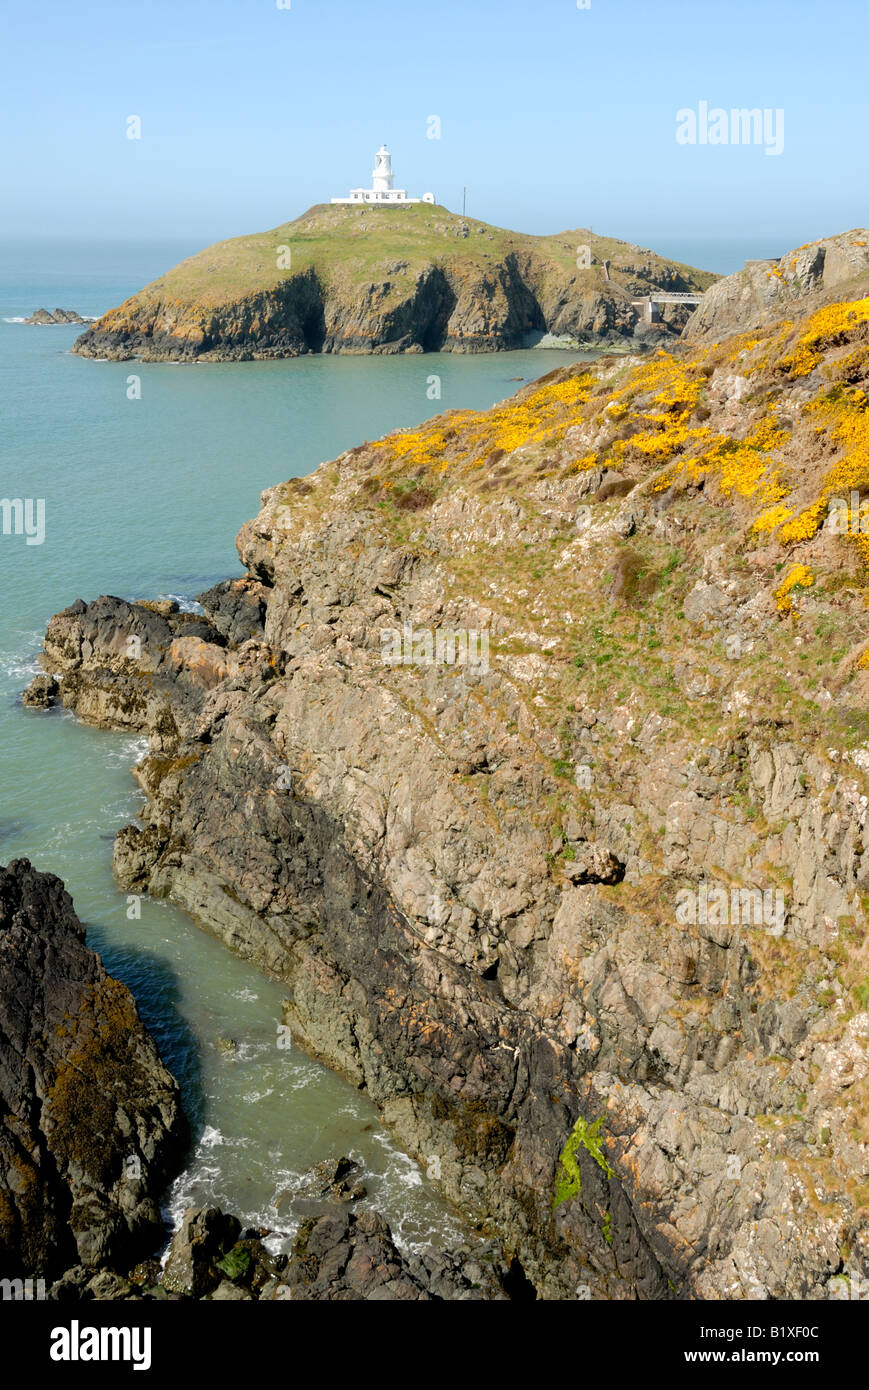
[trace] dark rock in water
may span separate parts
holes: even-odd
[[[270,1253],[261,1239],[268,1231],[241,1230],[239,1220],[217,1208],[188,1209],[173,1239],[161,1277],[156,1261],[147,1261],[130,1272],[126,1293],[106,1270],[97,1281],[73,1271],[50,1292],[51,1297],[88,1298],[144,1296],[215,1300],[379,1300],[502,1299],[515,1296],[511,1289],[518,1287],[515,1273],[502,1258],[497,1242],[474,1240],[474,1250],[464,1247],[448,1252],[427,1248],[417,1254],[399,1249],[383,1216],[371,1210],[353,1213],[347,1205],[335,1205],[302,1222],[290,1256]],[[351,1182],[359,1166],[344,1158],[318,1164],[311,1176],[327,1189]]]
[[[53,676],[41,675],[35,677],[29,688],[22,694],[22,701],[25,706],[37,708],[50,708],[56,703],[59,687],[57,680]]]
[[[366,1196],[366,1188],[360,1180],[361,1170],[360,1165],[350,1158],[342,1157],[337,1159],[326,1160],[316,1165],[309,1176],[309,1186],[316,1196],[336,1198],[341,1201],[356,1201]]]
[[[479,1256],[466,1252],[447,1253],[429,1248],[418,1254],[400,1251],[383,1216],[371,1210],[355,1214],[344,1209],[304,1223],[296,1239],[290,1263],[277,1288],[269,1291],[272,1297],[311,1301],[365,1300],[370,1301],[491,1300],[505,1299],[504,1282],[509,1274],[493,1244]]]
[[[41,307],[23,322],[40,326],[48,326],[62,324],[84,324],[93,320],[82,316],[76,311],[56,308],[53,313]]]
[[[206,617],[178,611],[174,603],[130,603],[112,596],[104,596],[87,606],[79,599],[55,619],[56,646],[48,660],[58,659],[70,674],[64,682],[63,702],[74,706],[80,718],[88,722],[120,729],[140,729],[144,714],[164,728],[168,742],[175,739],[174,716],[168,711],[168,694],[178,690],[178,677],[183,668],[182,686],[188,692],[191,713],[198,710],[215,684],[239,671],[237,658],[227,661],[223,635]],[[84,680],[76,699],[77,671],[86,664],[89,652],[98,648],[103,655],[104,665],[100,681]],[[22,698],[27,703],[41,703],[44,676],[37,676]],[[148,694],[143,694],[142,677],[146,678]]]
[[[160,1291],[175,1297],[199,1299],[256,1299],[267,1285],[281,1276],[287,1264],[287,1255],[272,1255],[263,1244],[256,1231],[242,1231],[238,1219],[217,1208],[190,1208],[185,1213],[181,1226],[173,1238],[164,1270],[159,1281]],[[135,1282],[149,1285],[151,1266],[145,1265],[131,1276]]]
[[[235,646],[248,639],[262,640],[267,602],[267,591],[264,585],[246,577],[222,582],[198,596],[198,600],[214,625],[230,645]]]
[[[157,1245],[163,1230],[156,1198],[183,1155],[186,1132],[177,1087],[140,1020],[132,997],[124,985],[107,975],[99,957],[86,945],[85,933],[62,882],[21,859],[0,874],[0,1276],[54,1275],[78,1262],[92,1269],[110,1262],[122,1268]]]
[[[213,1291],[221,1280],[215,1265],[233,1247],[240,1233],[240,1222],[233,1216],[224,1214],[219,1208],[190,1209],[185,1212],[181,1226],[173,1238],[163,1274],[162,1285],[168,1292],[199,1298]]]

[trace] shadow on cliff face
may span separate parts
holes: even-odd
[[[537,1290],[526,1274],[518,1257],[514,1256],[510,1262],[506,1275],[502,1277],[502,1284],[505,1292],[511,1301],[536,1301],[538,1297]]]
[[[428,275],[422,277],[418,285],[415,300],[420,316],[420,321],[416,331],[417,338],[424,351],[440,351],[446,339],[448,326],[457,302],[457,296],[444,272],[434,267]]]
[[[441,268],[432,266],[419,275],[410,296],[402,301],[384,317],[382,327],[384,344],[402,344],[405,350],[409,347],[427,352],[440,351],[447,340],[450,321],[458,303],[457,293],[449,278]]]
[[[325,294],[323,286],[317,274],[312,270],[288,279],[277,293],[277,308],[274,321],[265,337],[286,341],[297,352],[322,352],[327,335],[325,311]]]
[[[169,963],[136,946],[126,945],[121,949],[95,924],[88,923],[88,942],[98,953],[109,973],[127,987],[135,999],[143,1023],[157,1044],[162,1061],[178,1083],[189,1129],[187,1155],[193,1152],[203,1132],[206,1100],[202,1069],[200,1044],[181,1011],[181,983],[177,972]]]
[[[528,333],[546,334],[551,328],[527,275],[521,269],[516,255],[511,253],[506,259],[500,278],[510,309],[508,321],[505,327],[512,346],[519,346]]]
[[[0,945],[4,966],[0,981],[0,1273],[51,1276],[75,1261],[93,1268],[110,1261],[128,1265],[152,1250],[163,1235],[157,1197],[180,1166],[188,1135],[177,1086],[142,1023],[132,996],[123,983],[107,974],[102,961],[86,942],[85,930],[61,881],[19,858],[0,871]]]
[[[322,352],[326,337],[326,326],[323,291],[317,276],[312,276],[310,289],[299,308],[299,321],[302,338],[308,351],[316,353]]]

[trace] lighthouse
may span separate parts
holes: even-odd
[[[376,153],[376,165],[372,176],[373,180],[372,191],[384,193],[394,193],[394,176],[391,157],[385,144]]]
[[[408,197],[405,189],[396,188],[391,156],[385,144],[375,153],[375,166],[372,176],[372,187],[352,189],[348,197],[331,198],[331,203],[341,205],[357,205],[361,204],[388,207],[408,207],[423,202],[434,203],[434,194],[426,193],[422,199]]]

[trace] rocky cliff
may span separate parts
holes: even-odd
[[[856,298],[869,292],[869,230],[863,228],[813,242],[786,253],[777,260],[748,262],[742,271],[718,281],[709,291],[686,325],[684,336],[690,341],[723,336],[773,322],[789,314],[805,314],[826,304]]]
[[[290,357],[309,352],[473,352],[520,347],[548,333],[585,343],[664,339],[681,331],[691,307],[665,305],[662,324],[647,326],[632,301],[653,289],[694,292],[705,290],[718,277],[665,259],[639,247],[579,230],[542,238],[517,234],[425,204],[398,210],[320,206],[273,231],[217,244],[186,261],[101,318],[78,339],[74,351],[88,357],[152,360],[241,360]]]
[[[0,872],[0,1227],[0,1277],[54,1276],[75,1263],[94,1267],[110,1261],[124,1267],[159,1244],[163,1233],[157,1198],[185,1152],[186,1132],[176,1083],[163,1066],[126,987],[106,974],[99,957],[86,946],[84,929],[60,880],[19,859]]]
[[[32,698],[61,700],[84,720],[147,732],[151,749],[135,772],[147,799],[140,822],[118,835],[114,862],[122,884],[172,898],[229,945],[287,981],[286,1020],[295,1039],[369,1090],[393,1131],[463,1209],[496,1234],[543,1298],[845,1298],[869,1273],[869,947],[867,941],[869,766],[869,623],[865,603],[867,549],[861,497],[869,492],[869,301],[859,300],[684,353],[563,368],[486,413],[455,412],[350,451],[309,476],[272,489],[237,541],[245,573],[201,595],[201,615],[107,597],[75,604],[52,620],[44,644],[48,672]]]

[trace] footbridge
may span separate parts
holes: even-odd
[[[660,320],[660,311],[655,307],[664,304],[689,304],[695,307],[700,304],[703,298],[703,294],[656,292],[632,301],[632,306],[643,308],[643,318],[650,323]]]

